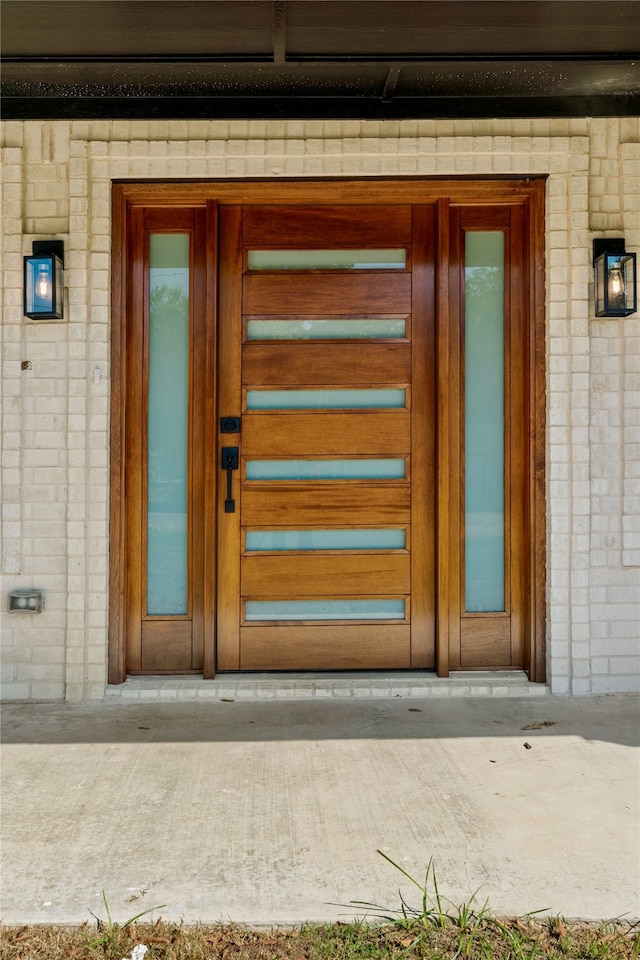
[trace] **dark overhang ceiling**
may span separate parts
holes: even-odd
[[[640,114],[640,0],[340,0],[237,0],[1,0],[2,103],[4,119],[133,118],[354,118],[377,119],[464,117],[627,116]]]

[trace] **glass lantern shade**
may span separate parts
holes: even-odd
[[[636,254],[623,251],[605,251],[594,259],[594,277],[595,311],[596,317],[625,317],[637,311]]]
[[[56,252],[50,251],[45,251],[38,253],[34,251],[33,255],[24,257],[24,276],[23,280],[24,302],[24,315],[35,320],[54,320],[63,318],[63,262]]]

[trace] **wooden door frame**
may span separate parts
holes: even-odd
[[[464,179],[233,181],[174,183],[114,182],[112,193],[111,383],[111,454],[108,662],[109,683],[119,683],[125,680],[125,565],[126,561],[125,458],[127,419],[127,256],[129,211],[133,207],[201,207],[207,210],[208,229],[215,230],[216,205],[316,203],[388,204],[393,203],[434,204],[437,211],[436,321],[437,413],[436,514],[436,663],[438,676],[449,675],[450,612],[452,585],[449,569],[451,526],[451,480],[459,468],[454,422],[448,392],[456,361],[451,325],[452,287],[457,281],[449,262],[449,211],[454,205],[522,205],[528,254],[523,282],[529,333],[528,354],[526,364],[529,437],[527,452],[528,473],[527,506],[529,555],[527,576],[528,602],[524,667],[533,682],[545,680],[545,411],[544,206],[545,176],[534,178]],[[205,578],[213,584],[215,560],[209,549],[215,541],[215,495],[217,472],[205,478],[208,495],[205,502]],[[204,677],[215,676],[215,643],[210,590],[205,592]],[[208,323],[205,345],[207,372],[215,378],[215,323]],[[207,263],[207,313],[215,316],[216,263]],[[215,425],[218,415],[214,389],[207,391],[206,420]],[[207,457],[208,469],[213,473],[211,457]]]

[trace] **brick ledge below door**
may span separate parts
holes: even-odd
[[[221,699],[248,700],[359,699],[377,699],[421,697],[449,698],[454,697],[543,697],[551,694],[546,684],[530,683],[523,672],[459,672],[447,678],[438,678],[432,673],[397,673],[386,675],[362,673],[356,676],[338,673],[314,674],[297,673],[284,675],[262,674],[257,675],[223,674],[210,681],[195,677],[170,676],[130,677],[123,684],[106,686],[105,699],[112,701],[209,701]]]

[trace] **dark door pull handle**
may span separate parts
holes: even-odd
[[[231,513],[235,512],[235,501],[232,496],[232,471],[238,469],[239,462],[238,451],[238,447],[222,447],[222,469],[227,471],[227,487],[225,503],[224,505],[225,513]]]

